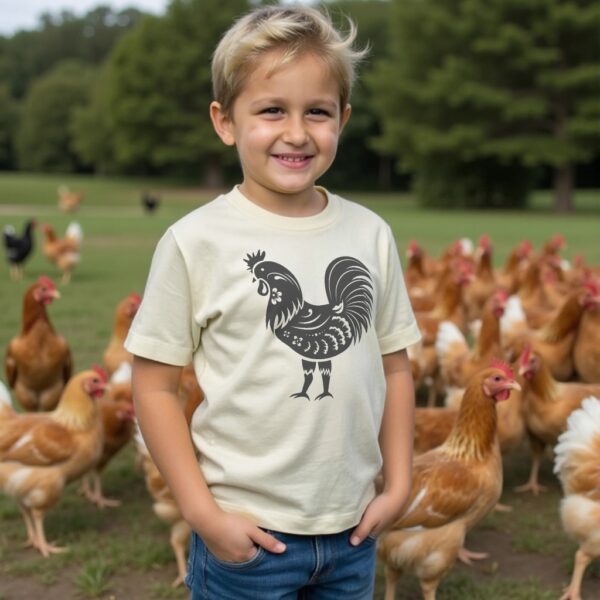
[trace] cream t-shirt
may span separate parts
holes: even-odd
[[[264,528],[296,534],[325,534],[338,532],[356,525],[374,494],[373,481],[382,464],[378,438],[385,397],[385,383],[381,355],[403,349],[421,339],[408,299],[392,232],[382,219],[364,207],[331,194],[323,212],[306,218],[283,217],[269,212],[252,203],[237,188],[198,208],[171,226],[157,245],[141,305],[124,345],[132,354],[172,365],[192,363],[206,398],[193,415],[191,428],[201,470],[217,503],[226,511],[244,514]]]

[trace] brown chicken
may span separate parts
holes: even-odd
[[[176,559],[178,575],[172,584],[175,588],[182,584],[186,574],[186,550],[191,532],[189,525],[183,518],[180,510],[174,498],[149,453],[140,431],[135,431],[135,441],[138,453],[138,458],[144,473],[146,486],[154,502],[153,509],[158,518],[171,526],[170,543]],[[179,390],[179,396],[183,406],[187,422],[190,424],[194,411],[204,398],[195,376],[192,366],[188,365],[182,371]]]
[[[531,346],[526,345],[519,359],[519,374],[523,379],[523,401],[526,430],[529,437],[532,454],[532,465],[528,482],[515,490],[523,492],[530,491],[535,495],[546,489],[539,484],[539,469],[546,445],[553,446],[561,433],[565,430],[568,417],[572,411],[580,407],[582,400],[589,395],[600,395],[600,384],[587,384],[575,382],[560,382],[555,379],[542,357],[532,350]]]
[[[524,240],[511,250],[503,267],[496,272],[496,279],[499,286],[507,290],[509,294],[514,294],[519,288],[525,272],[529,264],[532,248],[530,240]]]
[[[455,425],[446,441],[441,446],[414,458],[411,491],[403,515],[379,537],[378,556],[385,563],[386,585],[385,600],[393,600],[397,580],[402,573],[413,573],[418,577],[425,600],[434,600],[439,582],[452,567],[463,548],[466,533],[494,507],[502,491],[502,464],[496,432],[496,402],[508,399],[512,390],[520,389],[508,367],[499,364],[476,373],[469,382]]]
[[[58,206],[61,211],[66,212],[75,212],[80,206],[84,196],[83,192],[79,191],[71,191],[66,185],[61,185],[58,189]]]
[[[108,345],[103,354],[103,362],[110,376],[115,372],[123,362],[132,363],[133,357],[128,351],[126,351],[123,345],[134,317],[141,303],[141,296],[136,293],[131,293],[119,302],[116,308],[114,316],[114,323],[112,335]]]
[[[525,331],[521,327],[515,335],[510,329],[503,333],[503,344],[511,360],[520,355],[526,344],[530,344],[535,352],[541,356],[555,378],[562,381],[568,381],[574,374],[574,346],[576,337],[583,314],[588,311],[596,311],[600,305],[600,295],[598,286],[587,283],[582,286],[573,290],[567,297],[556,315],[542,329]]]
[[[489,236],[485,233],[480,239],[475,254],[475,268],[474,277],[469,286],[465,289],[464,296],[464,300],[467,311],[467,317],[469,321],[481,318],[482,311],[485,304],[494,293],[498,287],[494,270],[492,256],[493,248]]]
[[[88,500],[100,508],[120,506],[121,502],[115,499],[108,498],[103,495],[101,476],[104,469],[116,454],[132,439],[135,427],[135,413],[133,405],[131,382],[131,365],[125,361],[112,375],[106,394],[98,400],[98,404],[103,428],[103,443],[102,452],[99,462],[84,476],[80,491]]]
[[[579,324],[574,344],[573,353],[574,366],[577,374],[583,381],[590,383],[600,383],[600,301],[595,304],[590,305],[589,310],[584,311]],[[600,282],[595,280],[588,280],[586,284],[593,292],[592,296],[600,299]]]
[[[470,349],[462,332],[451,322],[445,321],[440,324],[437,337],[436,348],[442,381],[448,387],[464,388],[472,375],[489,364],[491,358],[502,356],[502,350],[500,334],[500,318],[503,316],[508,296],[505,290],[499,289],[488,300],[482,315],[482,322],[474,349]]]
[[[59,499],[66,484],[82,475],[98,461],[102,446],[102,429],[95,400],[104,394],[106,382],[102,374],[93,370],[85,370],[70,379],[55,410],[45,414],[18,414],[6,415],[0,421],[0,490],[16,500],[24,518],[29,543],[45,556],[65,550],[46,541],[43,519],[46,513]]]
[[[44,241],[42,247],[43,254],[50,262],[56,265],[62,274],[61,282],[65,284],[70,281],[72,271],[76,265],[80,263],[80,254],[83,237],[83,233],[81,228],[78,223],[72,222],[67,229],[64,238],[58,238],[53,227],[48,224],[42,225],[42,230],[44,234]]]
[[[581,600],[581,583],[586,568],[592,560],[600,558],[600,399],[596,397],[589,397],[583,400],[581,407],[569,415],[567,429],[560,436],[555,451],[555,471],[559,477],[563,488],[564,498],[561,503],[561,519],[565,532],[578,543],[579,547],[575,555],[574,568],[571,580],[561,600]]]
[[[23,301],[22,331],[8,343],[5,359],[5,368],[8,385],[13,388],[16,398],[25,409],[31,411],[54,409],[65,385],[71,375],[72,367],[71,353],[67,341],[56,333],[49,319],[46,308],[52,301],[60,296],[52,280],[42,275],[25,293]]]

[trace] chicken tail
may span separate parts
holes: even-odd
[[[452,321],[442,321],[438,328],[435,346],[438,359],[440,365],[449,354],[467,354],[469,350],[467,342],[463,334],[457,326]]]
[[[69,238],[75,242],[80,245],[83,239],[83,231],[81,226],[78,222],[72,221],[68,226],[65,235],[66,238]]]
[[[371,275],[363,263],[354,258],[345,256],[337,258],[330,263],[325,274],[325,285],[328,301],[334,313],[346,321],[355,342],[359,340],[362,334],[368,327],[371,320],[373,301],[373,287]]]
[[[559,477],[564,487],[568,486],[568,480],[579,470],[586,469],[586,465],[597,468],[598,461],[600,461],[600,398],[593,396],[589,396],[583,400],[581,407],[570,414],[567,421],[567,429],[558,437],[558,443],[555,448],[555,460],[554,471]]]

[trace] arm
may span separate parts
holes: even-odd
[[[239,563],[252,558],[258,544],[272,552],[284,552],[285,546],[243,517],[223,512],[216,503],[203,477],[196,458],[189,430],[177,392],[182,368],[161,363],[135,356],[133,367],[133,391],[136,414],[145,442],[154,461],[176,500],[184,518],[202,538],[211,551],[219,558]]]
[[[414,388],[410,363],[406,351],[404,350],[382,356],[386,383],[386,398],[379,440],[383,461],[382,471],[384,483],[383,491],[369,504],[352,536],[351,542],[357,546],[368,534],[378,534],[394,521],[401,511],[410,491],[414,427]]]

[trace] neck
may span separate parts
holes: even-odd
[[[274,191],[268,192],[254,189],[245,182],[239,186],[239,190],[249,201],[266,210],[275,214],[286,217],[300,218],[313,216],[318,214],[326,208],[328,200],[325,194],[320,191],[315,187],[308,189],[296,194],[287,194]]]
[[[483,313],[482,318],[482,323],[480,333],[477,340],[476,351],[476,355],[480,358],[500,345],[500,328],[499,319],[493,314],[493,308],[486,308]]]
[[[544,341],[551,342],[556,342],[561,340],[576,327],[580,320],[584,309],[578,300],[578,296],[575,292],[565,300],[555,317],[542,329],[541,336]]]
[[[22,328],[22,334],[27,333],[37,321],[45,321],[51,330],[53,330],[52,326],[50,323],[45,306],[33,298],[33,294],[28,293],[25,297],[23,305]]]
[[[529,388],[532,393],[544,400],[553,401],[556,397],[556,390],[557,382],[553,377],[548,367],[542,363],[539,367],[538,371],[534,374],[533,378],[528,382]]]
[[[481,460],[491,452],[494,446],[496,438],[497,416],[494,401],[484,395],[480,388],[468,387],[465,392],[455,426],[444,444],[445,451],[454,456],[469,459]]]
[[[71,381],[64,391],[58,406],[53,413],[53,419],[70,428],[80,431],[88,430],[94,422],[97,410],[95,402],[84,392],[79,381]],[[78,390],[76,386],[80,386]]]

